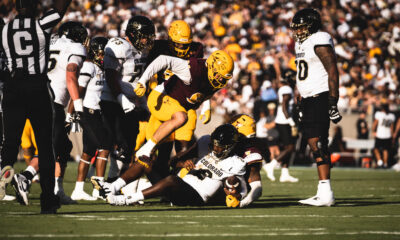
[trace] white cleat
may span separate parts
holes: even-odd
[[[107,201],[110,205],[119,206],[127,205],[126,202],[126,198],[128,198],[124,195],[117,195],[109,194],[107,197]]]
[[[330,196],[321,197],[317,195],[313,197],[299,201],[299,203],[306,205],[317,206],[331,206],[335,204],[335,200],[333,196],[333,193],[331,193]]]
[[[14,169],[10,166],[6,166],[1,170],[0,175],[0,200],[2,200],[5,198],[6,194],[6,188],[7,184],[11,182],[13,178],[14,174]]]
[[[89,201],[96,201],[97,199],[98,198],[94,197],[83,191],[78,191],[74,190],[71,195],[71,199],[76,201],[80,200]]]
[[[30,185],[31,183],[24,175],[20,174],[15,174],[13,178],[11,183],[15,191],[18,202],[22,205],[27,205],[30,203],[29,202],[28,198]]]
[[[396,163],[396,164],[392,166],[392,169],[396,171],[396,172],[400,172],[400,163]]]
[[[281,174],[280,178],[280,182],[288,182],[295,183],[299,181],[299,179],[289,175],[284,175],[282,176]]]
[[[270,181],[274,181],[276,180],[274,174],[274,166],[270,163],[268,163],[264,165],[263,168],[266,172],[267,176]]]
[[[3,199],[0,201],[13,201],[17,198],[16,197],[9,195],[5,195]]]
[[[77,204],[77,202],[70,197],[65,194],[64,191],[59,191],[54,195],[57,195],[58,196],[60,200],[60,204],[65,205]]]
[[[117,192],[111,190],[114,190],[111,185],[111,183],[101,181],[97,178],[96,177],[92,177],[91,180],[93,187],[99,191],[99,195],[103,198],[106,199],[109,194],[115,195],[116,193]]]

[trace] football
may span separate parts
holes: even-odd
[[[240,181],[238,177],[234,176],[229,176],[231,177],[226,178],[224,182],[224,187],[230,190],[233,190],[236,189],[238,193],[241,187],[240,185]]]

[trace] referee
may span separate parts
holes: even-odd
[[[60,206],[58,198],[54,194],[54,180],[55,162],[52,141],[52,123],[53,119],[52,96],[47,75],[47,68],[49,57],[50,31],[60,22],[71,0],[55,0],[53,7],[38,20],[36,18],[37,0],[15,0],[18,15],[1,29],[0,40],[0,47],[5,53],[7,60],[7,65],[10,75],[4,85],[3,95],[4,143],[1,153],[1,168],[12,166],[16,162],[20,141],[26,118],[30,119],[36,138],[39,154],[39,169],[41,176],[41,183],[42,192],[40,196],[41,214],[54,214]]]

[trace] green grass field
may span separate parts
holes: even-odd
[[[337,204],[333,207],[311,207],[298,205],[297,201],[315,194],[317,185],[316,168],[292,168],[291,174],[300,178],[300,183],[283,183],[267,181],[263,171],[263,196],[249,208],[241,209],[230,209],[220,206],[194,207],[172,207],[155,199],[146,202],[145,206],[136,206],[116,207],[108,205],[101,201],[94,202],[81,202],[77,205],[62,206],[57,215],[40,215],[39,199],[40,187],[38,183],[32,186],[29,206],[22,206],[15,202],[0,202],[0,239],[143,239],[308,239],[400,239],[400,174],[390,170],[373,170],[332,168],[332,186],[334,190]],[[67,194],[71,194],[75,181],[77,164],[70,163],[64,185]],[[91,183],[86,183],[85,188],[87,192],[91,192]],[[16,164],[16,170],[23,169],[23,164]],[[9,194],[14,194],[10,185],[7,190]],[[281,174],[278,169],[275,175]]]

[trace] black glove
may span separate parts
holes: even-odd
[[[328,99],[329,105],[329,117],[332,122],[336,124],[342,119],[342,117],[339,112],[337,107],[337,103],[338,99],[333,97],[329,97],[329,101]]]
[[[300,99],[298,99],[297,102],[297,104],[295,104],[293,109],[292,112],[292,117],[296,124],[296,125],[300,127],[302,122],[303,122],[303,110],[302,103]]]
[[[207,177],[211,177],[212,175],[212,174],[209,170],[201,169],[193,169],[189,171],[189,174],[191,174],[197,177],[201,180],[202,180]]]

